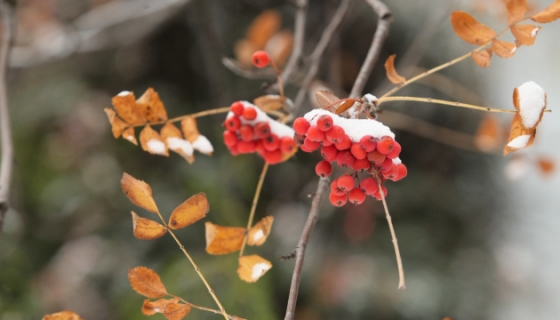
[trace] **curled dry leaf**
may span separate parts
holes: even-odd
[[[155,271],[151,269],[146,267],[140,266],[129,270],[128,274],[128,278],[131,286],[136,292],[146,297],[151,298],[159,298],[165,296],[167,292],[159,276]]]
[[[115,111],[111,109],[107,108],[103,109],[107,115],[112,128],[112,132],[115,139],[116,138],[120,137],[123,132],[128,126],[128,124],[126,123],[116,115]]]
[[[154,301],[153,301],[146,299],[143,304],[141,310],[141,312],[145,315],[149,316],[153,315],[157,313],[163,313],[165,309],[166,306],[171,303],[177,303],[179,302],[179,298],[175,297],[171,299],[161,299]]]
[[[401,84],[405,82],[406,82],[406,78],[403,77],[399,75],[395,68],[394,63],[394,59],[395,61],[396,54],[391,54],[387,59],[384,65],[385,67],[387,78],[394,84]]]
[[[533,144],[536,132],[536,128],[528,129],[523,126],[520,114],[516,113],[513,119],[507,145],[504,148],[504,156],[514,151],[528,147]]]
[[[326,108],[330,106],[341,99],[334,95],[331,91],[327,90],[317,90],[315,93],[315,98],[318,104],[321,108]]]
[[[525,45],[527,46],[531,45],[535,42],[537,33],[541,30],[541,27],[528,24],[524,25],[514,25],[511,27],[511,31],[515,38],[517,43],[521,45]]]
[[[551,5],[540,12],[532,16],[531,19],[532,20],[539,23],[548,23],[560,18],[560,0],[555,0]]]
[[[351,108],[357,101],[357,99],[353,99],[349,98],[350,99],[346,99],[337,107],[336,108],[335,114],[340,114]]]
[[[249,27],[246,34],[246,39],[258,50],[264,49],[265,46],[269,40],[279,29],[281,25],[281,16],[277,11],[273,10],[265,10],[255,18]]]
[[[71,311],[66,310],[64,311],[63,311],[47,315],[46,315],[41,319],[44,320],[83,320],[79,315]]]
[[[293,47],[293,33],[287,30],[284,30],[273,35],[269,40],[266,45],[264,49],[269,55],[272,60],[279,66],[283,66],[289,57],[292,51]]]
[[[534,128],[539,124],[542,119],[547,103],[547,97],[544,89],[534,82],[533,81],[529,81],[514,89],[513,98],[514,107],[519,111],[524,127],[529,129]]]
[[[135,145],[138,145],[138,142],[135,136],[135,134],[134,127],[129,127],[123,131],[121,136]]]
[[[146,120],[150,123],[163,121],[167,120],[167,113],[162,101],[161,101],[158,93],[154,89],[150,87],[145,92],[136,102],[138,108]]]
[[[169,156],[167,145],[164,142],[158,132],[152,129],[150,125],[146,125],[142,131],[141,131],[139,136],[141,145],[143,150],[148,152],[152,154],[167,156]]]
[[[249,229],[248,233],[248,237],[247,244],[251,246],[259,246],[263,244],[266,240],[271,230],[272,224],[274,220],[273,216],[267,216],[262,219],[251,228]]]
[[[193,154],[194,150],[191,143],[183,138],[181,131],[174,125],[170,122],[168,122],[160,129],[160,134],[162,139],[167,145],[168,149],[172,150],[180,155],[191,164],[194,162],[194,156]]]
[[[555,161],[549,158],[541,157],[540,156],[537,160],[537,164],[540,171],[545,177],[550,175],[554,172],[555,168]]]
[[[203,193],[199,193],[192,196],[176,208],[172,213],[168,224],[170,229],[178,229],[186,227],[196,222],[205,217],[209,210],[209,204],[206,195]]]
[[[192,144],[193,149],[198,151],[203,154],[210,156],[213,154],[214,149],[210,141],[204,136],[203,135],[199,135],[196,140],[193,141]]]
[[[518,22],[523,19],[524,15],[527,10],[527,5],[526,0],[505,0],[508,16],[508,25],[512,25]]]
[[[451,16],[451,23],[454,30],[457,35],[465,41],[472,44],[479,45],[485,44],[492,40],[497,34],[489,27],[479,22],[469,14],[463,11],[454,11]]]
[[[261,110],[265,112],[278,110],[286,107],[287,101],[288,99],[285,97],[277,95],[264,95],[254,99],[253,103]]]
[[[513,43],[508,42],[495,39],[493,39],[492,42],[492,48],[493,52],[497,54],[499,57],[503,58],[507,58],[512,57],[515,53],[517,49],[517,46]]]
[[[158,238],[162,236],[167,232],[167,228],[159,223],[149,219],[140,217],[134,212],[131,212],[132,216],[133,226],[133,233],[136,238],[144,240],[152,240]]]
[[[122,189],[126,196],[130,199],[132,203],[149,211],[157,214],[158,210],[156,204],[152,196],[152,190],[150,186],[146,183],[144,181],[138,180],[124,172],[121,181],[121,185]]]
[[[235,252],[241,249],[245,236],[247,233],[247,229],[239,227],[229,227],[216,225],[209,222],[205,222],[206,236],[206,250],[209,254],[218,255]]]
[[[192,143],[197,140],[200,134],[198,129],[197,127],[197,123],[196,118],[192,117],[193,116],[189,116],[187,117],[181,121],[181,128],[184,135],[186,139],[187,140]]]
[[[142,114],[141,110],[137,106],[136,99],[133,93],[128,91],[123,91],[112,98],[112,103],[118,114],[125,122],[132,126],[145,124],[147,121],[146,117]]]
[[[170,303],[166,305],[166,306],[163,313],[166,319],[171,320],[178,320],[182,319],[187,316],[190,312],[191,310],[191,306],[186,304],[176,303]]]
[[[486,68],[490,66],[490,64],[492,56],[492,49],[490,48],[485,49],[487,50],[477,51],[473,51],[471,52],[471,56],[474,62],[479,66],[483,68]]]
[[[502,135],[503,130],[501,125],[498,119],[494,116],[487,114],[482,120],[476,133],[474,139],[474,145],[480,150],[486,152],[491,152],[497,150],[503,142]]]
[[[240,278],[244,281],[251,283],[255,282],[267,272],[273,265],[267,260],[257,255],[251,255],[249,256],[243,256],[239,258],[239,263],[237,272]]]

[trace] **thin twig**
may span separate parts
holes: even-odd
[[[4,219],[9,207],[9,201],[11,178],[13,167],[13,149],[12,136],[9,113],[7,96],[6,79],[7,58],[11,41],[13,22],[13,8],[5,1],[1,1],[0,6],[2,25],[2,37],[0,46],[0,135],[1,151],[0,174],[0,233],[3,227]]]
[[[252,226],[254,216],[262,188],[264,180],[266,176],[267,171],[269,167],[269,165],[266,161],[265,164],[262,170],[257,186],[253,200],[248,221],[247,226],[247,230],[249,230]],[[248,235],[245,235],[239,255],[239,257],[242,257],[244,252],[245,247],[248,239]]]
[[[517,113],[517,110],[509,110],[492,108],[469,104],[458,102],[444,100],[438,99],[417,97],[397,96],[389,97],[382,98],[378,100],[379,104],[388,101],[410,101],[428,103],[447,105],[458,107],[478,110],[490,112],[507,113]],[[544,111],[551,112],[546,110]]]
[[[319,210],[324,196],[329,184],[329,178],[320,178],[317,190],[313,198],[309,215],[296,249],[296,259],[291,284],[288,302],[284,320],[293,320],[295,315],[295,311],[300,282],[306,247],[315,224],[318,218]]]
[[[287,84],[290,80],[290,78],[294,72],[297,68],[302,55],[305,35],[306,18],[308,6],[308,0],[297,0],[296,3],[297,9],[295,17],[294,28],[294,43],[292,53],[280,77],[283,82]]]
[[[249,69],[243,68],[236,60],[226,57],[222,57],[222,64],[231,71],[237,75],[243,77],[247,79],[269,79],[274,76],[274,72],[267,68],[259,69]]]
[[[182,302],[188,305],[193,308],[210,312],[216,314],[221,314],[221,311],[197,305],[190,302],[176,295],[168,293],[169,296],[179,299]],[[232,315],[228,315],[229,319],[230,320],[247,320],[243,318],[242,318]]]

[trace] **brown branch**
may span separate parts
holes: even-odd
[[[308,0],[296,0],[295,4],[297,7],[297,11],[295,16],[294,31],[294,44],[292,52],[289,59],[286,64],[285,68],[280,77],[283,83],[287,84],[290,80],[290,78],[294,72],[297,68],[303,51],[303,47],[305,35],[306,18],[308,6]]]
[[[0,173],[0,232],[1,232],[5,216],[9,206],[9,201],[11,177],[13,168],[13,145],[7,97],[6,78],[7,58],[11,41],[13,22],[13,8],[5,1],[0,2],[0,17],[2,21],[2,37],[0,45],[0,136],[1,150]]]
[[[309,215],[296,249],[296,260],[292,277],[288,303],[284,320],[293,320],[295,315],[295,311],[300,282],[306,247],[312,231],[318,218],[319,210],[329,184],[329,178],[321,178],[319,181],[317,190],[313,198]]]
[[[246,69],[241,66],[238,61],[234,59],[226,57],[222,57],[222,64],[228,69],[232,72],[239,76],[243,77],[247,79],[269,79],[275,76],[274,71],[268,68],[260,69]]]
[[[386,5],[379,0],[367,0],[368,4],[373,8],[378,17],[378,21],[376,30],[371,44],[365,60],[355,81],[349,97],[359,97],[361,94],[372,70],[379,57],[382,46],[389,32],[390,25],[392,21],[392,14]]]

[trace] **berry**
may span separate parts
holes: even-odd
[[[239,141],[236,146],[239,153],[242,154],[246,154],[255,152],[256,146],[256,145],[255,141],[251,141],[253,140],[249,141]]]
[[[237,145],[233,145],[235,146],[228,147],[228,148],[230,152],[233,156],[236,156],[240,154],[237,148]]]
[[[352,164],[352,168],[356,171],[363,170],[368,170],[371,166],[371,164],[369,160],[365,159],[358,159]]]
[[[321,149],[321,154],[326,161],[330,162],[335,161],[338,153],[339,152],[337,148],[332,145],[328,146],[324,146],[323,144],[323,147]]]
[[[257,51],[253,54],[252,59],[252,64],[258,68],[263,68],[267,66],[270,62],[270,58],[268,54],[264,51]]]
[[[237,144],[238,140],[236,133],[229,131],[225,130],[223,134],[224,142],[225,145],[229,147],[235,146]]]
[[[302,134],[295,133],[293,139],[294,142],[298,145],[303,145],[305,137],[305,135],[300,135]]]
[[[293,124],[293,128],[296,133],[301,135],[305,135],[310,126],[309,122],[304,118],[303,117],[299,117],[297,118],[296,118]]]
[[[230,117],[225,120],[224,125],[227,130],[232,131],[236,131],[240,128],[241,124],[241,122],[238,117],[237,117],[233,116],[235,117]]]
[[[324,141],[323,139],[322,145],[325,146],[330,146],[334,144],[326,139]]]
[[[407,169],[405,165],[401,163],[396,165],[394,166],[396,166],[400,169],[399,170],[398,174],[395,179],[392,180],[394,181],[398,181],[402,179],[407,176]]]
[[[383,197],[386,198],[388,193],[388,192],[387,188],[383,185],[380,187],[382,188],[377,190],[377,191],[374,195],[375,198],[379,200],[382,200],[381,190],[382,190],[383,194]]]
[[[321,146],[320,142],[311,141],[308,137],[304,139],[303,147],[304,145],[306,149],[309,150],[311,150],[307,152],[311,152],[316,150]],[[306,151],[305,149],[304,151]]]
[[[390,180],[394,180],[398,176],[399,172],[399,167],[398,165],[394,165],[387,171],[382,173],[383,177]]]
[[[359,143],[361,144],[365,152],[370,152],[374,150],[375,150],[377,143],[376,139],[372,136],[370,135],[366,135],[361,138]]]
[[[353,156],[357,159],[364,159],[367,157],[367,153],[364,149],[362,144],[358,143],[354,143],[351,147],[351,152]]]
[[[265,153],[266,155],[266,150],[263,143],[263,140],[256,140],[255,143],[255,150],[260,156],[264,158]]]
[[[257,111],[254,109],[256,108],[248,107],[246,108],[245,108],[243,112],[243,116],[245,119],[250,121],[255,119],[257,116]]]
[[[282,160],[282,154],[280,150],[278,149],[277,149],[273,151],[266,151],[263,157],[267,163],[272,164],[276,164],[281,162]]]
[[[345,137],[346,137],[344,129],[340,126],[334,125],[330,130],[326,132],[325,137],[329,142],[336,143],[340,142]]]
[[[360,182],[360,187],[367,195],[371,195],[373,196],[378,190],[378,185],[374,178],[372,177],[367,177]]]
[[[239,129],[239,133],[242,141],[252,141],[254,137],[254,134],[253,127],[249,125],[245,124],[246,125],[242,125]]]
[[[347,150],[351,148],[352,144],[352,142],[348,136],[344,135],[341,141],[337,143],[334,143],[335,147],[339,150]]]
[[[296,147],[296,145],[293,139],[294,138],[292,138],[288,136],[285,136],[280,139],[280,148],[281,152],[285,154],[293,152]]]
[[[334,194],[339,196],[346,195],[346,191],[339,188],[338,185],[338,179],[334,179],[331,183],[330,187],[331,191],[331,194]]]
[[[341,167],[352,167],[355,161],[355,159],[352,155],[350,151],[346,150],[342,151],[340,151],[337,155],[336,160],[337,164]]]
[[[353,177],[348,175],[343,175],[337,179],[337,184],[339,189],[343,190],[348,192],[354,188],[355,182]]]
[[[342,195],[337,195],[333,193],[332,192],[329,196],[329,201],[330,201],[332,205],[339,207],[340,207],[346,204],[347,200],[347,196],[346,193]]]
[[[401,145],[398,142],[394,141],[392,152],[391,150],[387,155],[388,158],[393,159],[397,158],[399,155],[402,149]]]
[[[257,138],[261,139],[268,138],[266,137],[270,136],[271,132],[269,124],[266,122],[260,122],[254,125],[254,133]]]
[[[393,138],[389,136],[383,136],[377,143],[377,149],[380,153],[384,154],[388,154],[389,153],[393,150],[394,144],[395,142]]]
[[[321,131],[325,132],[330,130],[333,126],[334,125],[332,117],[330,115],[324,114],[319,117],[317,121],[317,126]]]
[[[381,164],[377,165],[378,170],[382,173],[386,173],[387,172],[393,167],[393,163],[392,159],[386,158]]]
[[[238,101],[239,102],[234,102],[231,106],[231,110],[236,116],[240,116],[242,115],[244,110],[244,104]]]
[[[366,195],[360,188],[355,188],[351,190],[348,195],[348,200],[355,205],[358,205],[364,202]]]
[[[316,126],[311,126],[307,131],[307,138],[311,140],[311,141],[322,142],[325,138],[325,133],[322,131]]]
[[[330,163],[324,160],[322,160],[316,165],[315,170],[316,174],[323,178],[330,176],[330,175],[332,172],[332,167]]]
[[[385,162],[386,155],[380,153],[376,150],[370,152],[368,152],[367,159],[377,165],[381,164],[384,160]]]
[[[262,140],[263,141],[263,145],[266,151],[273,151],[278,149],[280,145],[280,142],[277,136],[273,134]]]

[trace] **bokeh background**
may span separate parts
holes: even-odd
[[[222,57],[236,58],[235,47],[257,15],[271,8],[282,16],[282,29],[292,30],[295,8],[288,0],[211,0],[19,0],[17,10],[17,36],[11,56],[8,77],[10,105],[16,152],[12,202],[0,239],[0,320],[39,319],[45,314],[69,308],[88,319],[145,319],[139,310],[144,299],[128,286],[127,270],[140,264],[157,270],[169,290],[196,304],[214,307],[213,301],[183,254],[169,236],[150,242],[133,238],[129,211],[137,210],[120,191],[119,180],[124,171],[151,184],[161,212],[169,212],[192,194],[205,191],[212,207],[206,219],[218,224],[244,226],[263,161],[255,156],[231,157],[221,141],[223,116],[200,118],[199,127],[215,146],[213,157],[199,156],[192,166],[175,154],[167,158],[150,155],[126,141],[113,139],[103,108],[110,107],[112,96],[126,89],[138,96],[150,86],[158,91],[171,117],[224,106],[238,99],[249,100],[264,93],[270,80],[244,79],[222,65]],[[307,251],[296,319],[442,319],[558,319],[560,300],[559,203],[560,178],[554,172],[546,174],[535,164],[540,158],[555,162],[560,156],[557,140],[560,129],[558,88],[560,64],[559,22],[544,26],[533,47],[524,47],[510,60],[495,58],[489,69],[480,69],[469,60],[441,72],[442,77],[424,81],[398,93],[447,99],[510,109],[512,89],[531,79],[545,88],[552,113],[545,115],[534,146],[514,156],[502,157],[500,151],[478,152],[472,139],[484,114],[449,107],[407,103],[387,103],[380,120],[393,125],[410,175],[399,183],[390,183],[388,201],[398,237],[407,280],[407,290],[396,291],[398,277],[392,244],[381,204],[369,198],[364,205],[335,208],[325,202]],[[283,319],[294,261],[280,262],[277,255],[288,253],[296,246],[310,206],[309,194],[315,190],[318,179],[313,171],[319,155],[299,152],[293,159],[269,169],[256,216],[274,215],[273,234],[264,246],[248,249],[272,261],[274,267],[255,284],[245,284],[236,275],[237,255],[213,256],[206,254],[203,222],[177,232],[208,279],[228,312],[249,319]],[[448,18],[451,10],[466,10],[499,31],[507,24],[502,1],[393,0],[386,3],[396,17],[379,62],[365,90],[379,95],[388,89],[381,63],[392,52],[410,63],[396,67],[404,75],[416,74],[418,69],[434,67],[474,49],[453,34]],[[355,0],[324,56],[318,78],[340,95],[349,91],[369,46],[377,20],[366,2]],[[304,52],[310,53],[339,1],[310,0]],[[457,135],[426,134],[425,123],[457,131]],[[217,319],[221,317],[193,309],[191,319]],[[294,98],[302,75],[287,87],[287,95]],[[528,1],[535,8],[543,8],[552,1]],[[394,111],[424,122],[407,122]],[[496,116],[507,127],[510,115]],[[312,108],[307,100],[301,111]]]

